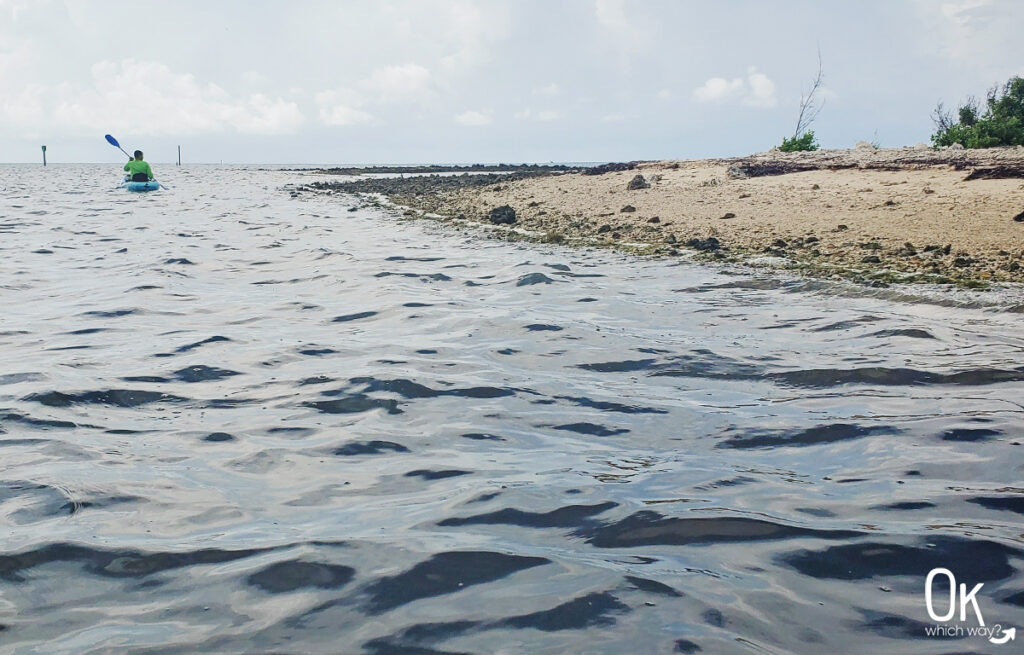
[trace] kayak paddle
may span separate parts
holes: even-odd
[[[122,151],[126,155],[131,159],[133,159],[132,155],[130,155],[121,147],[116,139],[110,134],[106,134],[105,137],[108,142]]]

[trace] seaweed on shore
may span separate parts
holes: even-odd
[[[1024,178],[1024,164],[1009,164],[989,167],[985,167],[975,168],[963,181],[969,181],[981,179],[1017,179]]]

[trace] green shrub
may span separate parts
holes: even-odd
[[[807,131],[801,135],[790,138],[784,138],[779,150],[785,152],[808,151],[813,151],[818,150],[819,145],[815,140],[815,136],[813,131]]]
[[[982,148],[1002,146],[1024,145],[1024,78],[1014,76],[1004,86],[990,89],[986,98],[984,112],[979,111],[978,103],[972,98],[958,108],[956,120],[939,104],[932,116],[938,130],[930,137],[935,146],[945,146],[959,144],[967,148]]]

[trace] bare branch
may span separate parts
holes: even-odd
[[[824,83],[824,76],[820,47],[818,53],[818,71],[807,94],[801,96],[798,118],[793,136],[795,140],[806,131],[818,116],[824,105],[824,101],[817,97]]]
[[[931,115],[932,119],[937,131],[944,132],[954,125],[954,123],[951,112],[945,109],[944,105],[940,100]]]

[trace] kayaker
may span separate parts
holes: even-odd
[[[134,158],[130,159],[123,169],[130,174],[130,181],[140,182],[153,181],[153,174],[150,165],[143,160],[143,152],[137,149],[134,153]]]

